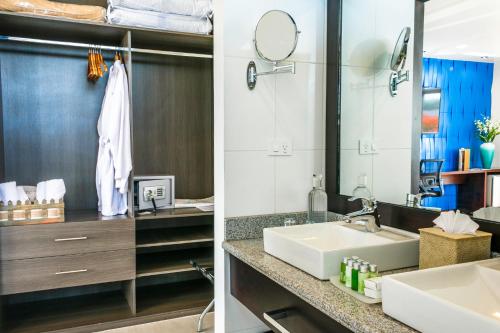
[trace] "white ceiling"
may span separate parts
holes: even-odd
[[[491,61],[500,58],[500,0],[429,0],[425,5],[424,46],[424,56],[431,56],[440,58]]]

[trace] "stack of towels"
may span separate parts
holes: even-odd
[[[209,35],[212,31],[212,24],[210,19],[212,14],[212,0],[108,0],[108,10],[107,17],[108,23],[123,25],[136,26],[181,32],[204,34]]]
[[[0,184],[0,202],[2,202],[6,205],[10,200],[14,205],[20,200],[23,204],[27,201],[33,201],[36,199],[40,204],[44,199],[48,202],[53,198],[56,202],[64,198],[66,190],[64,182],[62,179],[51,179],[53,180],[44,181],[37,184],[36,190],[36,194],[33,198],[28,195],[25,190],[25,187],[16,185],[18,184],[14,181]]]

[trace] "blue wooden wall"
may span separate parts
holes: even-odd
[[[491,91],[494,65],[490,63],[423,58],[423,88],[441,88],[441,101],[439,125],[439,133],[433,134],[421,134],[421,159],[446,159],[442,171],[453,171],[458,169],[458,149],[463,148],[471,148],[471,168],[481,168],[479,148],[480,142],[476,135],[473,121],[491,115]],[[446,185],[445,194],[442,198],[428,198],[423,201],[425,206],[439,207],[445,210],[456,209],[456,185]]]

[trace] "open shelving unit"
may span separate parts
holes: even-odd
[[[107,79],[92,83],[86,81],[87,50],[60,46],[50,46],[3,41],[0,36],[0,65],[9,70],[0,71],[0,182],[14,180],[23,185],[32,185],[43,179],[64,178],[66,185],[66,223],[80,223],[104,221],[134,222],[136,233],[136,280],[6,296],[1,299],[0,331],[5,333],[90,332],[201,313],[213,297],[213,286],[191,267],[190,260],[209,266],[213,266],[213,213],[191,208],[164,210],[156,214],[134,215],[129,201],[129,216],[102,217],[97,211],[97,197],[95,191],[95,170],[98,141],[96,126]],[[201,198],[213,196],[213,37],[201,35],[98,23],[76,21],[60,18],[0,12],[0,35],[55,41],[117,46],[129,49],[123,52],[131,94],[131,124],[133,140],[133,174],[142,176],[163,174],[176,176],[176,196],[180,198]],[[209,57],[197,57],[134,53],[133,48],[190,53]],[[14,82],[8,88],[17,90],[9,101],[2,100],[2,94],[12,93],[2,90],[2,79]],[[106,7],[106,0],[83,0],[76,3],[101,3]],[[29,96],[22,99],[23,85],[29,86]],[[102,51],[109,65],[113,52]],[[14,122],[22,131],[12,132]]]
[[[138,231],[137,236],[137,248],[143,248],[160,247],[184,244],[192,244],[209,242],[213,242],[213,226],[200,226],[198,227],[188,227],[170,228],[155,230]]]
[[[138,254],[137,267],[137,277],[145,277],[162,275],[173,274],[183,272],[194,271],[194,269],[190,263],[191,260],[195,260],[198,264],[206,266],[213,266],[213,247],[201,248],[195,248],[179,251],[175,251],[166,256],[164,252],[143,254]]]

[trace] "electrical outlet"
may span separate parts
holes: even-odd
[[[268,151],[270,156],[288,156],[292,155],[293,151],[291,140],[285,139],[281,140],[275,140],[270,143]]]
[[[376,154],[378,151],[376,143],[373,140],[369,139],[360,139],[359,142],[359,154],[361,155]]]

